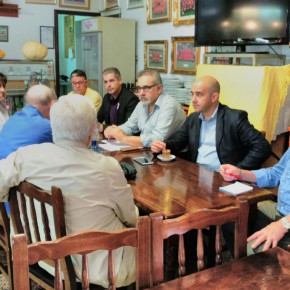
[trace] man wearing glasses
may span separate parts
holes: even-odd
[[[87,97],[93,104],[95,106],[97,113],[100,108],[102,104],[102,98],[100,94],[96,91],[88,87],[88,82],[86,74],[83,70],[77,69],[71,73],[70,80],[73,90],[73,91],[69,93],[69,95],[76,94],[83,95]]]
[[[155,140],[164,140],[172,135],[183,123],[186,117],[181,105],[173,98],[162,93],[162,81],[160,75],[157,71],[151,69],[147,69],[138,73],[137,78],[137,85],[134,92],[138,96],[140,101],[127,122],[120,126],[111,126],[106,129],[104,133],[106,138],[114,138],[121,142],[135,146],[150,147],[152,142]],[[140,134],[140,137],[135,135]]]

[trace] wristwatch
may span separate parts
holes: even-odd
[[[281,220],[283,228],[288,231],[289,231],[290,227],[290,223],[286,217],[283,217]]]

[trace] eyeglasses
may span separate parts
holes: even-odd
[[[135,93],[141,93],[142,90],[147,93],[147,91],[148,93],[150,89],[160,84],[153,84],[155,85],[148,86],[144,86],[142,87],[138,86],[133,89]]]
[[[83,81],[73,82],[71,82],[72,87],[73,86],[82,85],[85,83],[84,79]]]

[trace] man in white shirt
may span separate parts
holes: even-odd
[[[44,143],[20,148],[5,159],[0,161],[0,190],[2,201],[6,198],[10,188],[25,180],[43,189],[50,190],[52,185],[61,188],[64,197],[66,226],[68,234],[78,231],[93,229],[115,231],[128,227],[135,227],[138,215],[134,204],[131,187],[127,183],[123,171],[116,159],[104,156],[88,149],[95,126],[96,111],[92,103],[81,95],[62,96],[51,108],[50,113],[51,125],[54,143]],[[127,286],[135,281],[135,252],[133,248],[126,247],[115,250],[115,269],[117,277],[116,281],[117,287]],[[89,264],[91,282],[106,288],[108,287],[107,274],[107,252],[99,251],[90,255]],[[77,276],[81,277],[80,269],[81,257],[77,256],[73,260]]]
[[[135,108],[127,122],[120,126],[111,126],[106,129],[104,133],[107,138],[114,138],[123,143],[129,144],[136,146],[150,147],[153,140],[164,140],[170,137],[183,123],[186,116],[180,104],[173,98],[162,93],[162,81],[160,75],[157,71],[150,69],[145,69],[137,74],[138,83],[135,89],[135,94],[139,96],[140,101]],[[141,136],[136,136],[139,132]]]

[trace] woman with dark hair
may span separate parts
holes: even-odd
[[[7,111],[5,103],[6,95],[6,88],[7,78],[4,74],[0,72],[0,131],[1,131],[4,124],[8,119],[9,117],[8,111]]]

